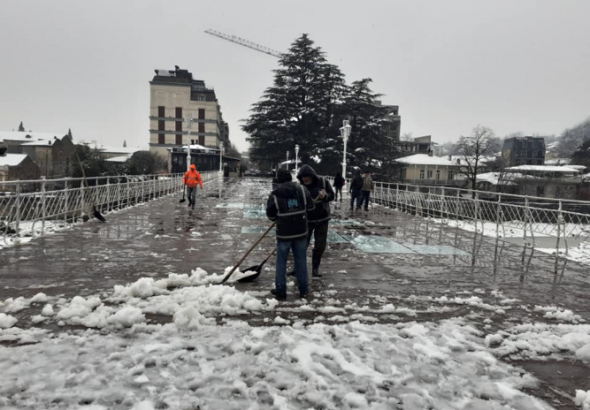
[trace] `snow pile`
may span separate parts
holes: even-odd
[[[582,410],[590,410],[590,391],[576,390],[575,403],[578,406],[582,407]]]
[[[493,348],[493,352],[499,357],[508,356],[513,359],[532,359],[542,360],[546,358],[559,358],[565,356],[577,357],[578,359],[590,361],[590,325],[559,324],[555,325],[539,323],[518,325],[508,330],[486,336],[485,341],[486,345]]]
[[[29,300],[23,297],[19,297],[15,299],[13,298],[6,299],[4,302],[0,302],[0,311],[7,313],[15,313],[28,308],[30,304]]]
[[[60,408],[78,408],[82,402],[96,409],[105,408],[150,409],[154,408],[261,409],[390,409],[458,408],[469,409],[526,409],[547,410],[552,407],[520,391],[524,388],[534,388],[537,382],[530,376],[498,360],[485,350],[478,331],[458,318],[437,323],[408,323],[393,325],[366,325],[355,322],[341,325],[281,326],[254,328],[243,322],[231,322],[218,327],[195,310],[183,309],[175,314],[175,323],[162,326],[142,325],[146,332],[137,327],[122,334],[89,331],[76,335],[61,334],[52,340],[46,339],[37,344],[0,349],[0,391],[4,405],[25,409],[44,408],[47,403],[58,403]]]
[[[544,317],[546,318],[575,323],[584,322],[584,319],[580,315],[574,314],[570,309],[564,309],[553,306],[535,306],[534,311],[539,312],[545,312]]]
[[[0,313],[0,329],[7,329],[12,327],[17,321],[17,319],[12,316],[8,315],[4,313]]]

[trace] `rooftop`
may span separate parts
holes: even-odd
[[[30,132],[22,131],[24,132],[16,131],[0,131],[0,141],[4,140],[11,141],[22,141],[24,142],[40,140],[52,140],[57,137],[57,138],[61,138],[68,133],[57,133],[35,132]]]
[[[539,172],[560,173],[573,173],[575,174],[580,173],[580,170],[572,167],[564,166],[540,165],[522,165],[506,168],[507,171],[530,171]]]
[[[5,167],[16,166],[20,164],[27,156],[26,154],[15,154],[9,153],[2,156],[0,156],[0,167]]]
[[[415,165],[427,165],[450,166],[458,166],[450,161],[446,157],[442,157],[430,156],[426,154],[415,154],[405,157],[399,158],[395,161],[402,164]]]

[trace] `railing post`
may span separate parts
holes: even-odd
[[[145,176],[141,176],[141,202],[146,202],[145,195]]]
[[[477,225],[479,221],[479,205],[480,207],[479,200],[479,194],[477,191],[475,194],[475,203],[474,210],[475,214],[474,216],[475,218],[474,222],[475,226],[475,232],[477,235]],[[482,223],[482,232],[483,230],[483,221]]]
[[[446,206],[445,201],[446,203],[445,193],[445,189],[446,188],[442,187],[441,194],[441,222],[443,222],[444,223],[446,211]]]
[[[18,239],[20,236],[20,229],[21,207],[21,197],[22,187],[20,183],[17,183],[16,188],[16,192],[17,196],[16,201],[16,221],[15,225],[16,229],[16,235]]]
[[[499,236],[499,227],[501,211],[501,203],[502,195],[500,194],[498,194],[497,208],[496,211],[496,238],[500,237]]]
[[[64,222],[67,223],[67,219],[69,208],[69,178],[65,178],[64,185]]]
[[[120,210],[122,209],[121,202],[121,183],[120,178],[117,178],[117,202],[118,210]]]
[[[126,181],[127,199],[127,207],[130,207],[131,205],[130,200],[131,202],[131,192],[130,188],[129,179],[130,178],[126,177]]]
[[[46,208],[46,177],[42,175],[41,180],[42,180],[41,185],[41,208],[42,218],[41,231],[41,235],[44,235],[45,230]]]
[[[523,220],[524,224],[523,229],[523,240],[525,244],[525,248],[526,246],[526,242],[527,234],[526,234],[528,215],[528,208],[529,206],[528,197],[525,197],[525,206],[523,214]]]
[[[111,210],[111,194],[110,181],[110,177],[107,177],[106,186],[106,208],[107,212],[110,212]]]

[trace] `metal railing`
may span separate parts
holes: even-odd
[[[9,240],[25,236],[32,237],[44,234],[50,225],[53,230],[87,217],[93,205],[102,213],[107,213],[178,192],[183,189],[183,174],[169,174],[167,175],[110,176],[88,178],[89,188],[85,187],[81,178],[48,179],[0,182],[0,245],[9,244]],[[204,183],[219,178],[218,171],[201,172]]]
[[[559,239],[563,239],[567,251],[567,239],[576,237],[590,240],[590,202],[585,201],[526,196],[503,193],[448,187],[376,182],[370,198],[372,202],[388,208],[428,218],[438,219],[440,222],[464,227],[469,223],[472,230],[497,237],[521,237],[528,241],[535,241],[535,237],[554,237]],[[333,178],[327,178],[333,183]]]

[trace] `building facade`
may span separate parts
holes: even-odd
[[[39,167],[25,154],[8,153],[8,147],[4,145],[0,145],[0,182],[20,180],[36,180],[40,178],[41,173]],[[0,191],[12,191],[16,190],[16,185],[0,185]]]
[[[75,145],[69,137],[65,136],[61,138],[54,137],[54,139],[28,142],[21,145],[22,153],[28,155],[29,158],[37,164],[42,176],[49,178],[63,178],[72,175],[73,167],[79,165],[72,162],[72,159],[76,151]]]
[[[176,66],[175,70],[155,70],[156,74],[150,83],[150,138],[149,143],[151,151],[167,158],[171,148],[185,146],[189,144],[196,144],[211,148],[217,148],[221,143],[228,144],[229,140],[229,127],[223,120],[221,110],[215,92],[212,88],[207,88],[204,81],[193,79],[192,73]],[[189,136],[185,119],[189,114],[193,117]]]
[[[536,137],[529,136],[525,137],[514,137],[505,139],[502,148],[502,157],[505,161],[506,165],[510,167],[524,165],[544,165],[546,148],[544,138],[542,137]]]

